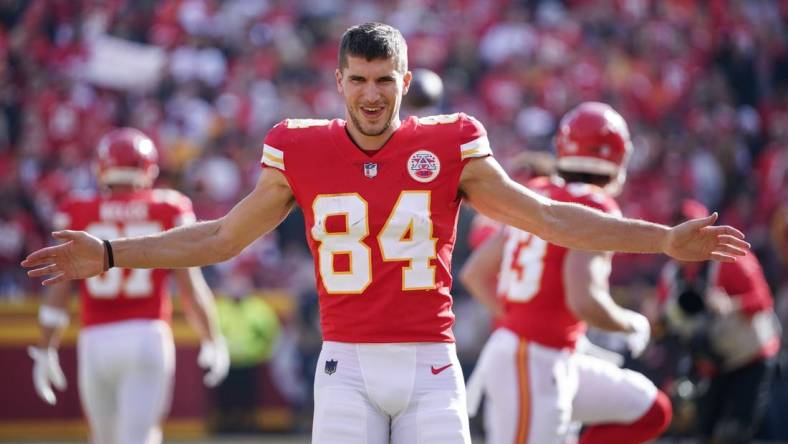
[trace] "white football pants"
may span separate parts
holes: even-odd
[[[167,323],[157,320],[132,320],[88,327],[81,331],[78,341],[78,369],[79,391],[83,406],[90,425],[93,444],[158,444],[163,440],[160,425],[169,408],[175,362],[174,345],[171,331]]]
[[[656,398],[657,390],[653,383],[640,373],[620,368],[606,360],[565,349],[554,349],[522,339],[508,329],[500,328],[493,333],[484,348],[473,375],[469,379],[468,393],[471,410],[475,411],[478,402],[475,398],[483,392],[486,396],[485,419],[486,443],[491,444],[529,443],[534,444],[562,444],[569,432],[572,422],[580,422],[586,425],[609,423],[631,423],[647,412]]]
[[[323,344],[317,367],[315,382],[315,409],[313,422],[312,443],[317,444],[471,444],[470,438],[463,377],[454,344],[442,343],[370,344],[327,342]]]

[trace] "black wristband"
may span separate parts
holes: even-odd
[[[110,269],[114,267],[114,259],[113,252],[111,244],[109,240],[103,240],[104,245],[107,256],[108,264],[108,268],[106,269]]]

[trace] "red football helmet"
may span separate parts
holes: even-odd
[[[151,187],[159,171],[157,164],[158,156],[155,145],[151,139],[142,132],[134,128],[124,127],[112,131],[103,136],[99,142],[97,150],[98,164],[98,179],[104,185],[132,185],[140,187]]]
[[[632,151],[632,144],[626,122],[621,115],[610,106],[599,102],[584,102],[568,112],[561,120],[556,139],[556,145],[558,157],[557,168],[563,171],[615,176],[623,183],[626,165]]]

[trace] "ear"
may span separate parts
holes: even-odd
[[[404,74],[403,79],[403,95],[405,95],[408,93],[410,84],[413,77],[412,72],[408,71]]]
[[[338,92],[343,95],[342,78],[342,73],[340,68],[337,68],[335,71],[336,84]]]

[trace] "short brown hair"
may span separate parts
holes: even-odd
[[[339,51],[339,65],[340,69],[346,68],[348,64],[347,59],[348,55],[364,58],[368,61],[380,59],[396,58],[397,69],[403,73],[408,70],[407,53],[407,45],[400,31],[390,25],[374,22],[370,22],[351,27],[342,35]]]

